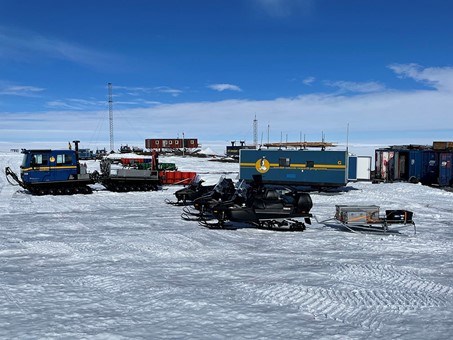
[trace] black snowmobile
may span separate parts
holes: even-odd
[[[165,200],[166,203],[179,206],[184,205],[192,204],[194,200],[206,194],[214,189],[215,185],[211,185],[207,186],[202,185],[203,181],[199,175],[197,175],[193,179],[188,186],[176,191],[174,194],[176,197],[177,201],[175,202],[169,200]]]
[[[210,214],[213,206],[217,205],[218,202],[227,201],[231,199],[236,190],[235,186],[232,180],[223,176],[222,176],[212,190],[197,198],[193,200],[193,209],[191,209],[187,206],[183,208],[183,212],[181,215],[182,218],[186,220],[198,220],[201,218],[207,218]]]
[[[217,221],[210,220],[201,218],[199,222],[202,226],[215,229],[234,228],[233,224],[228,222],[240,222],[252,225],[253,227],[267,229],[289,231],[301,231],[305,230],[305,223],[310,224],[312,215],[310,212],[313,204],[309,194],[304,192],[299,191],[291,187],[285,186],[263,184],[258,181],[249,185],[243,181],[238,186],[235,193],[230,201],[217,202],[217,204],[211,207],[211,214]],[[300,217],[304,219],[304,222],[299,221]]]

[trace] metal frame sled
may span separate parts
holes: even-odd
[[[381,215],[379,206],[373,205],[364,206],[358,205],[336,205],[336,212],[334,217],[326,220],[320,221],[316,219],[318,223],[335,228],[340,228],[352,232],[386,234],[400,234],[399,229],[411,226],[414,228],[414,236],[416,233],[416,228],[415,223],[412,218],[413,216],[413,212],[406,210],[386,210],[385,215]]]

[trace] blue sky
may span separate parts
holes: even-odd
[[[107,82],[113,83],[114,134],[115,144],[143,145],[144,138],[174,137],[179,136],[196,137],[204,144],[229,144],[230,140],[253,141],[252,121],[256,114],[259,127],[259,141],[267,141],[268,125],[271,141],[298,140],[302,134],[308,140],[320,140],[323,133],[330,142],[344,143],[349,123],[349,143],[370,144],[430,143],[434,140],[453,140],[453,3],[449,1],[272,0],[138,1],[98,1],[0,0],[0,146],[19,145],[25,147],[31,143],[54,144],[80,139],[86,146],[109,145],[108,101]]]

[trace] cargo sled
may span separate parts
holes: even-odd
[[[414,233],[416,235],[416,227],[413,218],[413,212],[406,210],[385,210],[385,215],[380,213],[380,207],[375,205],[336,205],[336,212],[334,217],[332,218],[317,222],[327,226],[352,232],[387,234],[399,234],[399,230],[402,228],[413,227]]]

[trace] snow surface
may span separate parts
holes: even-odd
[[[173,192],[181,187],[169,187],[157,192],[113,193],[96,184],[93,195],[55,196],[32,196],[6,182],[5,175],[0,175],[0,338],[65,338],[126,339],[134,338],[261,339],[449,339],[453,333],[453,193],[434,188],[404,183],[386,184],[353,183],[341,194],[312,194],[313,212],[320,220],[334,216],[335,204],[375,204],[384,209],[408,209],[413,211],[418,233],[414,236],[411,229],[402,229],[403,236],[367,235],[340,231],[315,223],[299,234],[245,228],[234,231],[204,229],[197,224],[180,218],[181,208],[164,204],[165,199],[174,199]],[[211,162],[201,158],[161,157],[161,161],[174,162],[181,171],[198,171],[207,183],[214,183],[223,173],[235,180],[239,164]],[[2,171],[7,165],[18,172],[22,154],[0,153]],[[89,162],[89,168],[96,169],[97,163]]]

